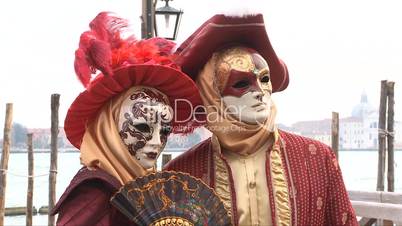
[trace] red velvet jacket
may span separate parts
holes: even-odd
[[[82,168],[75,176],[52,211],[53,216],[58,213],[57,226],[111,226],[136,225],[131,222],[115,208],[111,205],[109,201],[111,197],[121,186],[120,182],[112,176],[100,169],[94,170],[89,170],[86,168]]]
[[[280,135],[283,145],[281,153],[282,162],[285,162],[286,177],[290,196],[290,201],[292,220],[292,226],[336,226],[340,225],[357,226],[358,224],[346,190],[343,181],[341,172],[337,161],[333,153],[329,147],[317,141],[292,134],[286,132],[280,131]],[[186,172],[205,181],[209,185],[214,188],[215,169],[214,166],[214,151],[212,147],[211,138],[194,147],[168,163],[164,169]],[[224,157],[220,154],[219,156],[225,163],[229,173],[230,188],[232,199],[232,213],[233,221],[238,224],[238,220],[236,206],[236,196],[231,175],[231,170]],[[275,226],[275,205],[273,196],[271,179],[267,172],[268,189],[273,222]],[[267,160],[266,168],[270,173],[270,165]]]

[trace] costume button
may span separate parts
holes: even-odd
[[[317,210],[321,210],[323,206],[323,198],[322,197],[318,197],[317,200],[316,205],[317,203]]]
[[[345,225],[348,219],[348,213],[344,212],[342,215],[342,225]]]
[[[256,182],[250,182],[249,185],[250,188],[253,189],[256,187]]]

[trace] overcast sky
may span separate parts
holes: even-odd
[[[257,8],[263,13],[271,43],[279,56],[286,62],[290,73],[290,84],[286,90],[274,95],[279,111],[277,121],[288,125],[297,121],[330,118],[332,110],[339,112],[341,117],[349,116],[354,105],[359,102],[361,93],[365,90],[372,105],[378,106],[380,81],[386,79],[395,81],[396,118],[401,120],[402,104],[402,16],[400,12],[402,4],[397,0],[345,0],[329,1],[321,0],[241,1],[205,0],[201,1],[189,0],[174,0],[171,5],[184,10],[178,43],[190,35],[201,23],[224,8],[230,8],[237,2],[248,3],[252,9]],[[50,127],[50,94],[61,93],[60,125],[64,125],[64,117],[70,104],[83,88],[77,79],[73,69],[74,52],[77,47],[80,34],[88,28],[88,24],[100,11],[112,11],[130,20],[137,28],[137,36],[140,37],[140,28],[141,0],[57,0],[15,0],[0,2],[0,126],[3,131],[5,104],[9,102],[14,103],[14,120],[31,128],[40,127]]]

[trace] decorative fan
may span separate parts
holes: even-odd
[[[111,203],[132,221],[139,225],[144,226],[181,225],[196,226],[213,225],[228,226],[232,225],[230,217],[221,200],[214,191],[203,182],[201,180],[184,173],[171,171],[163,171],[150,174],[130,182],[123,186],[111,199]]]

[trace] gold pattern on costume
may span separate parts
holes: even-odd
[[[235,70],[245,72],[251,72],[255,71],[255,66],[253,62],[249,52],[245,48],[241,47],[233,47],[235,48],[230,48],[221,52],[217,53],[216,58],[217,56],[216,65],[216,75],[215,73],[216,84],[219,90],[223,90],[229,77],[230,70]]]
[[[227,211],[229,216],[232,217],[232,205],[231,200],[230,183],[228,179],[229,177],[228,170],[225,164],[221,158],[219,157],[217,153],[214,153],[215,167],[215,191],[221,199]]]
[[[149,226],[194,226],[192,223],[187,220],[183,218],[177,217],[165,217],[167,218],[159,219],[155,222],[154,222]]]
[[[315,145],[313,144],[309,144],[308,149],[312,155],[316,155],[317,151],[317,149]]]
[[[317,206],[317,210],[321,210],[323,206],[323,198],[322,197],[318,197],[317,200],[317,204],[316,202]]]
[[[281,150],[280,146],[277,142],[279,138],[279,133],[276,129],[275,133],[275,142],[272,150],[270,154],[271,175],[272,179],[273,194],[275,203],[275,207],[276,219],[277,225],[284,226],[291,226],[291,210],[289,196],[288,187],[286,178],[284,168],[281,157]]]
[[[345,225],[348,219],[348,213],[344,212],[342,215],[342,224]]]

